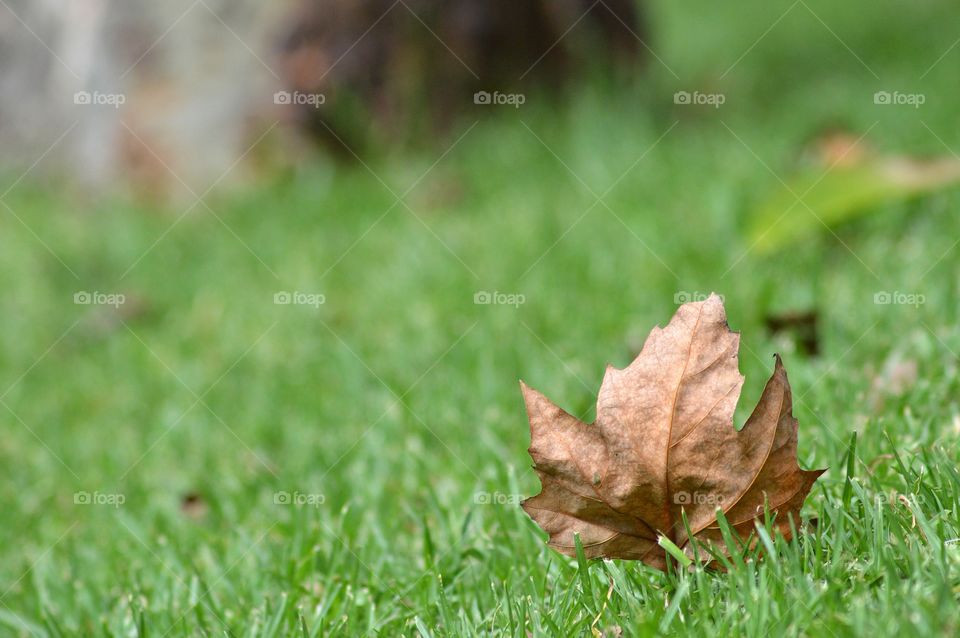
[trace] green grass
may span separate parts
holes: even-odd
[[[957,49],[919,78],[955,40],[946,1],[908,8],[893,2],[811,3],[799,4],[725,76],[720,77],[792,3],[750,3],[741,16],[714,2],[657,4],[655,49],[681,80],[653,61],[649,76],[630,88],[579,90],[562,99],[531,95],[523,108],[483,119],[431,170],[456,135],[413,157],[364,157],[365,166],[308,166],[269,184],[217,195],[178,222],[180,209],[152,211],[117,201],[77,207],[52,184],[22,182],[3,199],[15,212],[0,207],[0,398],[0,464],[0,634],[46,636],[588,635],[621,627],[626,635],[763,636],[954,635],[960,586],[960,409],[958,405],[958,191],[891,206],[760,258],[745,238],[749,210],[778,189],[812,134],[838,122],[886,151],[939,155],[960,147],[955,110]],[[652,326],[670,320],[678,292],[723,293],[732,327],[742,332],[741,369],[747,377],[738,417],[750,411],[780,351],[794,387],[802,467],[831,467],[806,502],[807,525],[795,541],[762,537],[766,557],[735,556],[726,572],[674,570],[667,575],[627,561],[580,563],[554,553],[515,501],[539,490],[526,450],[530,438],[517,382],[520,378],[589,420],[605,363],[628,364]],[[767,313],[812,308],[819,311],[822,355],[809,357],[763,327]],[[721,91],[728,97],[721,109],[674,106],[676,90]],[[875,106],[878,89],[926,93],[923,109]],[[123,311],[72,303],[78,290],[125,294]],[[917,379],[897,392],[881,373],[897,359],[917,364]],[[325,295],[320,307],[274,304],[281,290]],[[473,304],[478,290],[524,295],[522,306]],[[876,305],[873,296],[882,291],[922,294],[921,305]],[[279,491],[323,501],[298,507],[274,502]],[[95,494],[101,505],[75,505],[77,492]],[[201,504],[194,515],[181,506],[189,493]],[[403,193],[426,173],[400,206],[391,192]]]

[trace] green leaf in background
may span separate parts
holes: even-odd
[[[941,190],[960,182],[960,159],[944,158],[933,160],[920,160],[904,157],[873,157],[851,165],[839,165],[832,168],[811,168],[789,179],[776,195],[760,206],[750,218],[748,239],[759,253],[769,253],[798,238],[830,228],[868,213],[885,204],[909,199]]]

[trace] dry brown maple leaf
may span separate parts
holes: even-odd
[[[725,551],[716,512],[720,508],[741,538],[747,539],[766,507],[776,516],[774,525],[789,538],[791,517],[798,526],[800,509],[814,482],[825,470],[805,471],[797,463],[797,422],[792,415],[792,396],[780,357],[755,409],[741,431],[734,427],[733,416],[744,378],[738,371],[739,334],[729,331],[722,300],[713,294],[706,301],[683,304],[665,328],[654,327],[636,359],[622,371],[608,365],[598,396],[596,421],[592,425],[581,422],[520,381],[531,427],[531,453],[543,490],[521,506],[549,535],[548,545],[562,553],[575,556],[575,534],[579,535],[586,557],[637,559],[660,569],[666,568],[666,556],[657,539],[663,535],[690,554],[689,538],[680,513],[685,510],[690,532],[696,539]]]

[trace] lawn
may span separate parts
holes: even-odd
[[[884,152],[948,156],[958,151],[955,10],[946,2],[751,2],[734,7],[710,2],[654,3],[655,48],[645,76],[628,85],[600,82],[552,96],[531,91],[522,107],[479,107],[445,138],[407,154],[365,152],[345,165],[320,161],[238,189],[218,189],[196,208],[68,196],[57,182],[8,175],[0,209],[0,283],[4,329],[0,334],[0,463],[0,635],[35,636],[620,635],[767,636],[955,635],[960,587],[960,409],[958,405],[960,192],[953,188],[912,202],[891,202],[829,229],[821,226],[763,255],[746,235],[751,210],[784,189],[811,139],[826,128],[843,128]],[[553,552],[517,503],[540,488],[526,451],[530,436],[517,380],[521,379],[589,421],[605,364],[627,365],[654,324],[665,325],[682,299],[722,293],[732,328],[743,333],[739,365],[746,378],[737,424],[749,414],[780,352],[794,388],[802,468],[828,467],[803,509],[807,523],[793,541],[764,536],[758,549],[733,558],[726,570],[655,570],[626,561],[578,562]],[[819,315],[819,355],[813,356],[764,326],[768,314],[811,310]],[[923,106],[874,104],[877,90],[926,95]],[[677,91],[725,95],[720,107],[674,104]]]

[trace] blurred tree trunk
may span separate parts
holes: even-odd
[[[270,43],[273,31],[290,5],[242,0],[175,0],[159,3],[142,0],[7,0],[0,10],[0,123],[0,165],[8,170],[24,170],[50,148],[35,172],[46,169],[76,177],[89,184],[103,186],[129,179],[149,188],[166,189],[170,184],[186,198],[202,193],[232,165],[250,140],[249,121],[254,112],[267,110],[278,75],[270,67]],[[90,104],[78,103],[77,94],[92,95]],[[98,98],[112,103],[95,103]]]
[[[472,106],[475,92],[520,93],[556,89],[600,70],[635,67],[640,61],[647,24],[636,0],[482,0],[331,0],[301,0],[282,44],[283,75],[291,91],[322,94],[326,99],[324,109],[305,107],[291,109],[301,125],[319,138],[342,137],[359,144],[358,137],[396,134],[416,128],[416,116],[427,114],[432,123],[446,124],[457,114]]]
[[[331,129],[357,145],[371,139],[399,141],[426,122],[440,128],[472,105],[475,91],[526,92],[538,87],[554,87],[598,69],[637,60],[645,28],[633,0],[445,0],[292,0],[268,3],[248,0],[5,0],[0,16],[0,168],[25,170],[42,157],[34,171],[55,170],[98,187],[127,182],[156,195],[172,189],[191,201],[222,177],[271,124],[288,117],[309,137],[331,136]],[[275,104],[275,91],[323,94],[324,104]]]

